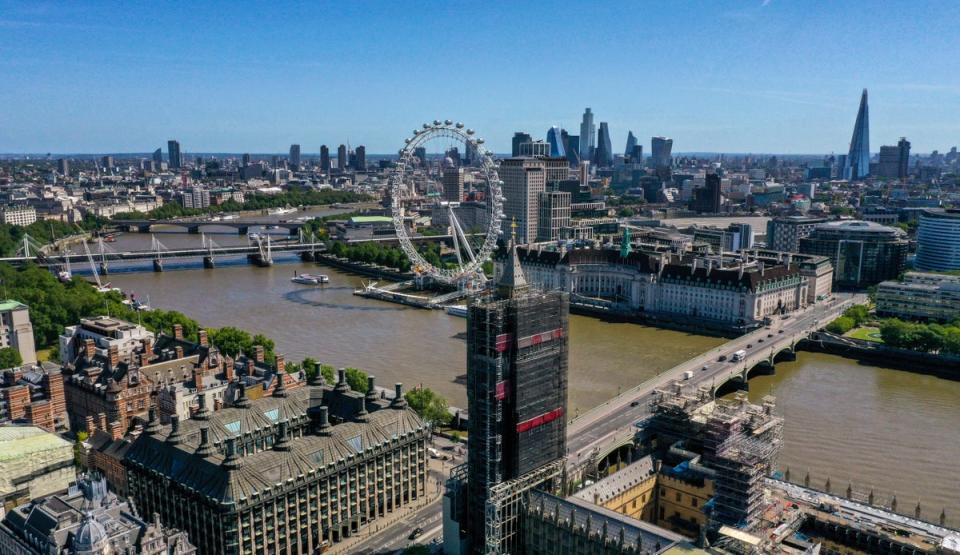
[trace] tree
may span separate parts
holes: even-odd
[[[21,355],[17,349],[10,347],[6,347],[4,348],[0,348],[0,369],[6,369],[20,366],[23,362]]]
[[[249,333],[236,327],[227,326],[222,328],[208,330],[208,335],[211,342],[218,347],[223,354],[235,357],[242,351],[250,353],[253,344],[252,339]]]
[[[326,384],[334,384],[336,380],[336,373],[335,369],[332,365],[324,364],[321,367],[321,374]]]
[[[367,391],[367,380],[368,376],[366,372],[356,368],[349,367],[345,369],[345,377],[352,390],[357,392],[366,393]]]
[[[300,365],[301,368],[304,372],[307,379],[310,380],[316,375],[316,367],[317,361],[311,357],[305,357]]]
[[[885,321],[881,324],[880,331],[881,337],[886,345],[896,348],[910,348],[915,338],[914,325],[897,319],[890,319]]]
[[[855,320],[848,316],[841,316],[826,326],[827,331],[840,335],[847,333],[849,331],[855,327]]]
[[[849,308],[844,312],[844,316],[848,317],[852,319],[855,327],[861,325],[869,319],[869,312],[866,306],[860,305],[856,305]]]
[[[421,544],[417,544],[406,547],[403,552],[403,555],[429,555],[432,553],[429,547]]]
[[[449,406],[447,400],[434,392],[428,388],[418,388],[407,392],[404,397],[409,405],[423,419],[435,426],[448,424],[453,417],[448,410]]]

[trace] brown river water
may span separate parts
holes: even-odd
[[[221,262],[216,270],[198,269],[199,261],[191,262],[193,269],[153,272],[123,273],[115,266],[108,280],[158,308],[180,310],[210,328],[229,325],[271,336],[290,361],[311,356],[331,365],[360,367],[377,376],[379,386],[403,381],[408,387],[423,384],[446,396],[454,406],[466,406],[465,391],[459,378],[465,373],[465,320],[439,311],[426,311],[360,298],[351,293],[367,279],[290,258],[269,268],[254,268],[238,260]],[[750,381],[750,399],[776,394],[778,410],[785,416],[784,444],[779,468],[790,468],[794,482],[809,471],[812,485],[821,487],[828,476],[835,492],[842,492],[850,482],[858,490],[874,489],[882,501],[896,493],[900,510],[911,513],[919,498],[926,518],[933,519],[946,507],[948,524],[960,526],[960,382],[863,364],[836,356],[801,352],[796,361],[778,363],[775,376],[758,376]],[[723,343],[721,339],[625,323],[610,323],[583,316],[570,316],[570,411],[582,412],[680,362]],[[293,271],[329,274],[331,283],[321,288],[292,284]],[[111,249],[149,249],[149,234],[123,234]],[[201,237],[177,233],[156,234],[167,247],[198,246]],[[208,235],[221,245],[244,243],[245,238],[220,228],[220,233]],[[292,219],[303,213],[277,217]]]

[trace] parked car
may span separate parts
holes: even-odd
[[[421,527],[417,527],[408,535],[408,540],[413,540],[423,534],[423,530]]]

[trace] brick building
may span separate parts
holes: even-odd
[[[34,425],[50,432],[63,431],[68,428],[66,405],[62,373],[58,366],[50,363],[44,363],[40,365],[29,365],[5,370],[0,381],[0,423],[25,423]]]

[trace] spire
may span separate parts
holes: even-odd
[[[508,258],[505,262],[503,272],[497,285],[499,294],[503,297],[512,297],[514,293],[527,287],[527,283],[524,276],[517,252],[515,243],[512,240],[508,246]]]

